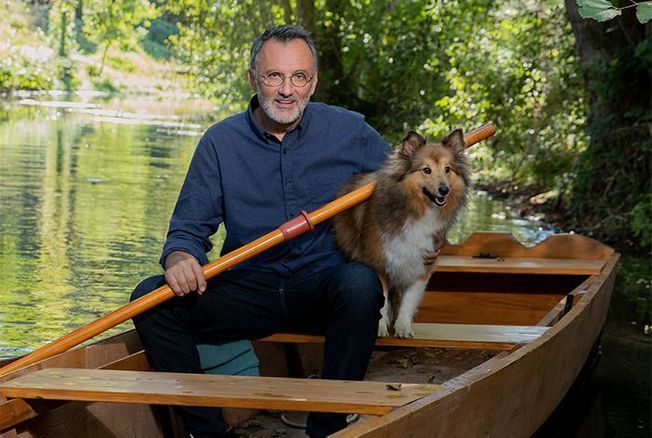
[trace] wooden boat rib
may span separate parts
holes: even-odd
[[[165,421],[167,410],[154,407],[161,404],[211,404],[225,407],[360,412],[365,416],[335,436],[354,437],[421,436],[425,437],[530,436],[550,415],[574,382],[598,339],[606,318],[619,255],[610,248],[592,239],[575,235],[556,235],[531,248],[524,247],[506,233],[476,233],[459,245],[446,245],[416,318],[417,334],[414,340],[380,339],[365,383],[297,380],[319,370],[323,338],[294,333],[277,334],[255,342],[263,377],[168,375],[164,373],[142,373],[150,369],[135,332],[131,331],[57,355],[0,378],[0,438],[51,436],[162,436],[164,429],[180,430]]]

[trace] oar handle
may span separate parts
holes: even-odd
[[[175,296],[167,284],[98,319],[51,342],[22,357],[0,369],[0,377],[21,368],[65,351],[125,321],[134,317]],[[287,236],[281,231],[281,227],[209,263],[202,267],[206,279],[209,279],[259,254],[264,251],[285,241]],[[372,195],[375,183],[371,182],[328,203],[309,214],[303,214],[304,219],[314,226],[328,219],[345,210],[363,202]],[[466,134],[464,138],[466,147],[470,146],[493,135],[496,130],[494,124],[488,123]],[[293,233],[293,238],[312,227],[305,227],[301,233]]]

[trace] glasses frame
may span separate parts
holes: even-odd
[[[289,77],[291,85],[297,88],[303,88],[307,86],[313,79],[315,75],[308,75],[307,72],[301,71],[294,72],[293,74],[288,77],[283,73],[277,71],[273,71],[266,75],[264,74],[258,74],[262,79],[261,83],[269,87],[280,87],[284,85],[286,81]],[[271,74],[279,74],[283,80],[277,85],[268,84],[267,81]],[[295,78],[297,74],[302,74],[306,76],[306,80],[305,84],[299,85],[296,84],[293,79]]]

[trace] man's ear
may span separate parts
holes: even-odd
[[[255,70],[251,69],[248,69],[248,80],[251,86],[254,91],[256,90],[257,81],[256,80],[256,74]]]
[[[311,82],[311,86],[312,88],[310,94],[311,98],[313,96],[316,90],[317,85],[318,81],[318,72],[315,72],[313,78]]]
[[[424,137],[414,131],[410,131],[403,140],[402,144],[401,153],[408,157],[412,157],[418,148],[419,148],[426,144]]]

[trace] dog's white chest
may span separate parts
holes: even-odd
[[[386,269],[392,283],[401,288],[406,288],[427,272],[424,263],[424,256],[429,252],[433,251],[433,235],[442,229],[444,224],[439,221],[435,212],[429,211],[426,215],[416,220],[407,220],[399,234],[383,236],[383,248],[386,261]]]

